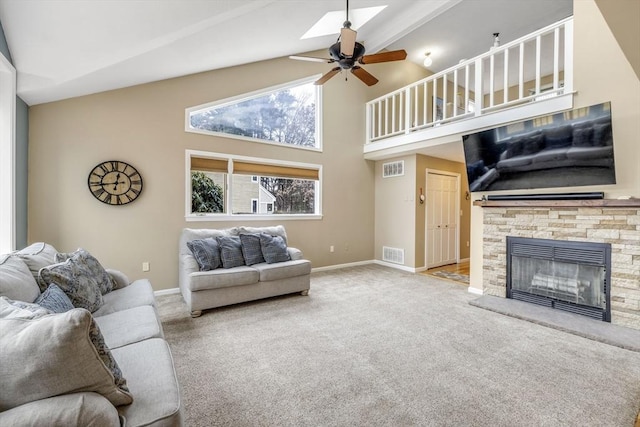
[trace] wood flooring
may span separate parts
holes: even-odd
[[[447,265],[443,266],[435,267],[422,272],[422,274],[431,275],[436,272],[441,271],[449,273],[458,274],[468,276],[470,275],[470,263],[468,260],[460,263]],[[461,282],[451,279],[447,279],[467,286],[468,286],[468,283]],[[436,277],[442,278],[440,275]]]

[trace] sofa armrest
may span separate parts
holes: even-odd
[[[114,283],[114,290],[123,288],[127,286],[131,283],[128,277],[122,272],[114,269],[106,268],[105,271],[109,274],[112,279]]]
[[[303,259],[303,255],[302,251],[296,248],[291,247],[287,247],[287,250],[292,261],[293,260],[299,260]]]
[[[0,425],[7,426],[43,426],[47,425],[64,426],[92,426],[119,427],[121,423],[117,409],[104,397],[95,392],[81,392],[61,395],[30,402],[0,413]]]

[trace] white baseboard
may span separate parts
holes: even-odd
[[[374,261],[372,260],[368,260],[366,261],[362,261],[350,263],[340,264],[328,266],[318,267],[312,268],[311,271],[312,273],[316,272],[327,271],[345,268],[347,267],[351,267],[365,265],[374,263]]]
[[[340,269],[348,267],[358,266],[371,264],[375,264],[392,268],[412,273],[415,273],[427,270],[425,267],[414,268],[393,263],[391,263],[379,260],[369,260],[363,261],[327,266],[312,268],[311,272],[313,273],[316,272],[327,271]]]
[[[476,288],[469,286],[468,288],[468,292],[474,294],[479,295],[483,295],[483,290],[481,289]]]
[[[419,269],[402,265],[387,262],[379,260],[374,260],[373,262],[378,265],[380,265],[388,267],[393,268],[412,273],[415,273],[419,271]]]
[[[180,292],[179,286],[175,288],[166,289],[155,291],[154,290],[154,295],[157,296],[168,295],[177,294],[181,293]]]

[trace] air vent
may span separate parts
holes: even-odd
[[[383,163],[383,178],[393,177],[400,176],[404,175],[404,161],[397,161],[395,162]]]
[[[399,264],[404,264],[404,249],[394,248],[383,246],[383,261]]]

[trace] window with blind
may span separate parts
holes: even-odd
[[[320,215],[320,183],[321,167],[317,165],[278,161],[274,160],[186,150],[188,176],[187,220],[209,220],[237,215],[263,218],[267,217],[302,216],[306,217]]]
[[[186,109],[186,131],[266,143],[283,144],[295,148],[320,149],[321,109],[321,86],[312,84],[319,76],[315,76],[245,94],[193,107]]]

